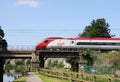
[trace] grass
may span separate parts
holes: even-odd
[[[27,77],[25,76],[21,76],[21,77],[13,81],[14,82],[26,82]]]
[[[70,82],[67,80],[60,79],[49,77],[45,76],[41,74],[40,74],[37,72],[36,74],[41,78],[43,82]]]
[[[44,69],[42,70],[43,72],[48,73],[48,77],[50,75],[52,76],[53,75],[54,78],[54,75],[56,75],[57,74],[58,76],[61,76],[62,75],[64,77],[65,74],[65,77],[68,77],[70,80],[71,78],[74,79],[75,81],[76,82],[79,79],[79,80],[86,80],[86,82],[89,81],[93,82],[94,80],[96,80],[96,82],[111,82],[112,81],[112,82],[120,82],[120,79],[119,78],[115,78],[110,75],[96,75],[96,74],[86,74],[86,73],[82,74],[82,77],[80,73],[76,73],[76,72],[62,72],[62,71],[60,71],[60,70],[58,71],[58,70],[49,70],[49,69],[48,70],[47,69]],[[63,78],[62,81],[58,81],[59,79],[57,79],[57,80],[55,79],[55,80],[49,81],[48,79],[47,81],[44,82],[70,82],[66,80],[65,81],[63,81]],[[76,78],[76,74],[77,74],[77,78]],[[49,72],[46,72],[46,71],[49,71]],[[47,79],[46,77],[45,79]],[[112,80],[110,81],[110,80]],[[41,72],[42,73],[42,72]],[[39,73],[38,73],[39,74]],[[44,73],[43,74],[44,74]],[[52,75],[51,75],[52,74]],[[43,75],[44,76],[44,75]],[[43,77],[44,78],[44,77]]]

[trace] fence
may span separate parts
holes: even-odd
[[[51,70],[41,69],[39,73],[44,75],[47,76],[55,78],[68,80],[70,82],[120,82],[120,78],[117,78],[111,77],[107,75],[102,75],[88,74],[77,73],[71,72],[66,72]]]
[[[35,49],[35,45],[8,45],[7,49],[10,50],[22,51],[20,50],[24,51],[34,51]]]
[[[89,73],[102,74],[109,74],[114,75],[116,70],[115,68],[109,67],[104,67],[96,66],[92,66],[84,65],[84,71],[85,73]]]

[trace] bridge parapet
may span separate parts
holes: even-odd
[[[35,45],[8,45],[8,48],[6,48],[10,51],[35,51]]]

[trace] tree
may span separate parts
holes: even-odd
[[[93,20],[91,23],[91,25],[86,26],[82,34],[79,34],[79,37],[94,38],[99,37],[106,37],[110,38],[114,36],[115,35],[111,35],[110,32],[109,25],[104,18],[99,18],[101,19]]]
[[[86,64],[92,66],[95,60],[97,60],[97,58],[96,54],[93,50],[87,49],[89,50],[84,50],[86,51],[82,50],[79,52],[81,53],[83,58],[84,58],[84,61],[86,61]]]
[[[4,37],[4,32],[1,28],[1,25],[0,28],[0,39],[3,39]]]
[[[1,25],[0,28],[0,51],[3,50],[7,50],[7,44],[6,40],[2,39],[4,38],[4,32],[1,28]],[[1,56],[0,58],[0,70],[1,68],[0,75],[0,81],[3,82],[3,75],[4,69],[3,71],[4,65],[3,67],[4,63],[4,60]]]
[[[85,27],[84,31],[82,32],[84,33],[79,34],[79,37],[92,38],[101,38],[99,37],[104,38],[102,37],[110,38],[114,36],[115,35],[111,35],[110,32],[109,25],[104,18],[99,18],[101,19],[93,20],[92,20],[91,24]],[[94,56],[94,52],[93,54],[90,50],[85,50],[87,51],[82,52],[82,55],[84,59],[85,60],[87,65],[91,65],[92,66],[95,60],[96,59],[97,59],[95,55]],[[76,63],[74,62],[75,63],[70,62],[74,60],[71,59],[67,59],[68,62],[71,63],[72,67],[73,68],[74,68],[79,60],[78,59],[74,59],[75,62],[76,60]]]
[[[79,71],[78,70],[78,64],[79,58],[66,58],[66,62],[71,64],[71,70],[75,72]]]
[[[3,39],[4,37],[4,32],[1,28],[1,25],[0,27],[0,46],[2,49],[3,50],[7,50],[7,43],[5,39]]]

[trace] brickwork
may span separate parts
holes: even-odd
[[[31,65],[31,69],[32,71],[36,71],[39,70],[40,61],[39,60],[39,55],[38,55],[34,53],[32,53]]]

